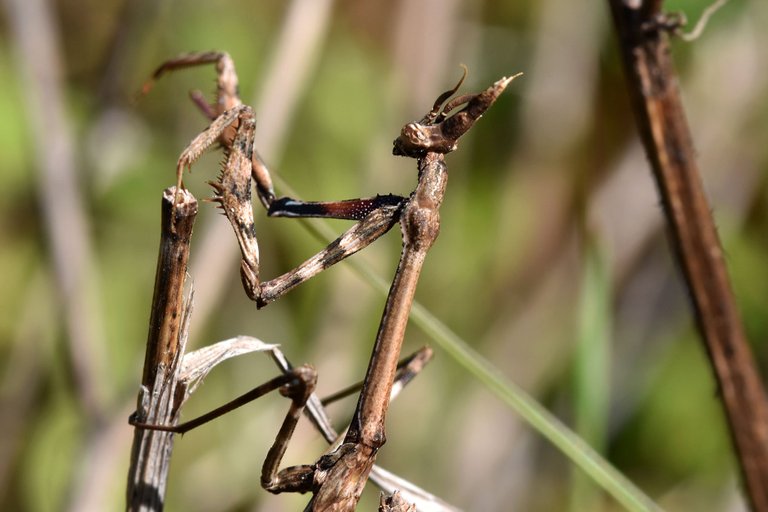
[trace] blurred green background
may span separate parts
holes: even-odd
[[[243,100],[256,108],[259,119],[257,144],[271,168],[308,200],[409,193],[415,182],[415,162],[391,157],[391,143],[404,123],[422,116],[438,94],[455,83],[463,62],[471,70],[463,91],[479,90],[504,75],[525,71],[448,159],[451,179],[442,214],[442,232],[427,261],[416,299],[581,435],[667,510],[732,511],[745,509],[715,388],[670,254],[654,185],[636,137],[605,3],[429,0],[409,1],[264,0],[259,2],[4,0],[0,22],[0,510],[122,510],[132,429],[127,424],[140,380],[157,252],[161,190],[172,184],[178,152],[207,124],[186,97],[190,88],[213,92],[212,67],[173,73],[138,103],[134,95],[158,63],[182,52],[213,49],[228,50],[237,64]],[[673,45],[688,115],[745,324],[763,375],[768,375],[768,187],[768,31],[768,5],[733,1],[715,16],[701,40]],[[388,420],[388,441],[379,463],[468,511],[621,510],[617,504],[439,349],[434,360],[393,405]],[[280,344],[293,361],[317,366],[321,396],[362,378],[384,300],[342,263],[258,313],[239,285],[237,245],[224,218],[202,204],[193,241],[190,271],[196,290],[190,349],[244,333]],[[258,487],[261,464],[288,404],[275,394],[177,439],[168,488],[168,511],[299,510],[307,497],[269,495]],[[262,355],[231,360],[212,373],[184,410],[189,419],[268,379],[276,371]],[[264,277],[279,275],[322,247],[297,222],[266,218],[259,209],[258,225]],[[391,276],[399,253],[400,239],[394,231],[356,257],[382,276]],[[319,437],[304,421],[288,453],[286,464],[309,463],[325,449]],[[198,198],[206,197],[220,157],[215,151],[197,164],[185,183]],[[697,20],[702,4],[678,0],[667,5]],[[406,335],[406,353],[430,342],[413,326]],[[355,403],[350,399],[330,409],[340,427]],[[370,485],[359,510],[374,510],[377,493]]]

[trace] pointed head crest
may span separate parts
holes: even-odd
[[[406,124],[403,128],[399,137],[394,141],[393,154],[397,156],[406,156],[416,158],[421,158],[428,152],[447,153],[456,149],[458,139],[471,128],[474,124],[495,101],[513,79],[523,73],[519,73],[509,78],[504,77],[482,92],[475,94],[461,95],[449,100],[456,92],[463,82],[467,75],[467,67],[462,65],[463,75],[456,85],[452,89],[441,94],[435,102],[432,109],[419,121]],[[449,116],[452,111],[461,105],[465,105],[463,109]]]

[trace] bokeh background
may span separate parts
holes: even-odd
[[[270,166],[305,199],[338,199],[393,192],[405,195],[415,185],[415,162],[391,157],[391,142],[405,122],[422,116],[437,95],[454,84],[463,62],[471,69],[463,91],[479,90],[504,75],[525,71],[448,159],[451,175],[440,238],[429,255],[416,299],[592,444],[666,510],[733,511],[745,509],[714,384],[668,246],[657,196],[632,123],[606,2],[399,0],[183,1],[3,0],[0,16],[0,509],[26,511],[101,511],[122,509],[132,429],[127,424],[140,379],[157,251],[161,191],[174,182],[175,158],[206,122],[186,97],[190,88],[213,92],[212,67],[183,71],[162,80],[149,96],[135,102],[135,93],[160,61],[186,51],[216,49],[229,51],[237,64],[243,100],[255,106],[259,117],[257,144]],[[694,44],[675,42],[673,48],[699,159],[747,330],[763,375],[768,375],[768,145],[768,4],[731,0]],[[439,348],[435,359],[393,405],[388,421],[389,440],[378,462],[467,511],[621,510],[619,506]],[[312,362],[319,370],[321,396],[362,377],[384,300],[342,263],[258,313],[239,283],[237,245],[224,218],[202,204],[193,241],[190,273],[196,290],[190,349],[244,333],[279,343],[294,362]],[[269,495],[258,486],[261,463],[288,404],[273,395],[177,439],[169,482],[168,511],[277,511],[301,509],[307,497]],[[217,368],[185,408],[185,418],[206,411],[276,374],[265,357],[251,354]],[[322,246],[291,219],[267,219],[260,210],[257,225],[265,277],[285,272]],[[392,276],[401,243],[396,230],[356,257],[381,276]],[[324,448],[318,435],[304,423],[287,455],[287,464],[313,462]],[[201,160],[185,183],[198,198],[206,197],[220,157],[215,151]],[[674,1],[667,6],[697,20],[702,2]],[[406,353],[431,341],[413,326],[407,331]],[[347,421],[355,401],[348,400],[330,409],[339,426]],[[359,510],[373,510],[378,494],[370,485]]]

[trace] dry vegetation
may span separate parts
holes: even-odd
[[[419,2],[301,0],[246,2],[57,2],[6,0],[0,13],[0,276],[0,510],[122,510],[132,429],[127,424],[140,378],[157,251],[161,190],[173,183],[177,154],[207,123],[185,97],[188,89],[213,87],[211,69],[189,70],[167,79],[137,105],[131,99],[157,63],[179,52],[214,48],[228,51],[238,64],[242,97],[258,112],[257,145],[272,169],[305,199],[331,199],[408,192],[416,182],[412,162],[390,156],[391,142],[404,122],[417,117],[460,74],[459,62],[471,69],[465,91],[476,91],[499,76],[525,71],[449,159],[451,181],[442,212],[442,232],[427,260],[416,299],[575,430],[667,510],[732,511],[744,509],[730,443],[714,383],[668,243],[657,195],[633,123],[607,3],[427,0]],[[748,335],[763,375],[768,374],[768,264],[768,191],[766,185],[768,122],[768,8],[759,2],[732,2],[715,16],[700,40],[672,43],[699,163]],[[389,441],[378,457],[381,464],[466,510],[621,510],[617,505],[439,348],[435,359],[393,405],[388,422]],[[244,333],[280,344],[293,361],[317,366],[321,396],[362,378],[384,299],[341,264],[258,313],[242,292],[238,272],[238,248],[224,219],[202,204],[193,238],[190,274],[197,290],[189,344],[193,348]],[[261,464],[285,410],[286,401],[275,395],[177,439],[168,492],[168,510],[297,510],[307,501],[300,496],[270,496],[257,485]],[[293,220],[257,218],[264,276],[276,276],[320,249],[320,244]],[[190,418],[262,382],[275,371],[265,357],[235,359],[211,375],[184,411]],[[356,257],[382,276],[392,276],[400,240],[392,233]],[[287,454],[289,463],[312,462],[325,447],[317,434],[304,423]],[[203,158],[185,182],[197,197],[207,197],[219,156]],[[431,341],[412,325],[406,336],[406,353]],[[695,19],[703,7],[696,1],[669,2]],[[347,420],[353,401],[331,408],[339,424]],[[367,490],[359,510],[375,510],[377,493]]]

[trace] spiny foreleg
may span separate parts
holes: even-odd
[[[236,140],[239,145],[249,144],[251,149],[241,152],[249,154],[247,163],[248,179],[250,180],[251,171],[250,156],[252,152],[253,139],[255,131],[255,116],[250,106],[240,105],[225,112],[215,119],[208,128],[196,136],[182,152],[177,163],[177,189],[181,189],[183,185],[183,173],[185,169],[191,170],[192,164],[198,160],[205,151],[218,141],[220,136],[228,129],[233,126],[237,126],[237,133],[232,143],[234,147]],[[222,173],[227,174],[229,165],[225,164]],[[225,148],[225,152],[232,153],[233,147]],[[246,142],[246,138],[250,138],[250,142]]]

